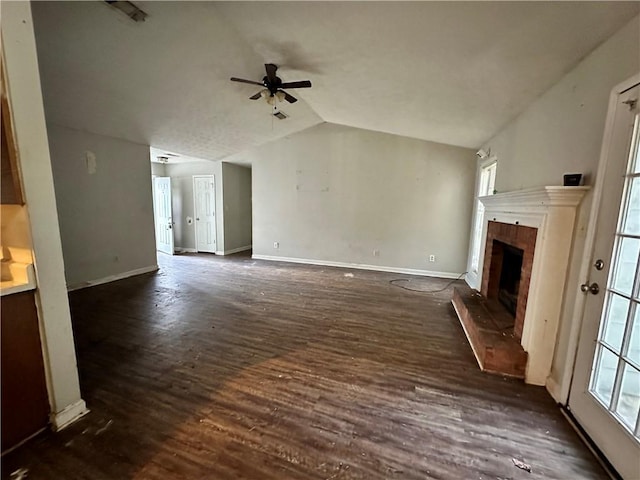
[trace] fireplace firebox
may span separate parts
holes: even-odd
[[[498,296],[498,300],[507,310],[515,318],[517,310],[517,301],[518,297],[523,257],[523,250],[504,243],[502,246],[503,251],[501,273],[499,281]]]
[[[513,333],[517,339],[522,337],[523,328],[537,232],[536,228],[490,221],[488,223],[481,294],[489,300],[494,299],[500,301],[514,317]]]

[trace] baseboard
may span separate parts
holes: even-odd
[[[60,431],[73,423],[88,413],[89,412],[83,399],[67,406],[61,412],[53,413],[50,416],[51,423],[54,431]]]
[[[226,250],[221,254],[224,255],[228,255],[245,251],[250,250],[252,249],[252,245],[247,245],[245,246],[244,246],[228,250]]]
[[[184,253],[197,253],[197,251],[195,248],[179,247],[175,247],[175,251],[177,252]]]
[[[116,281],[134,276],[157,271],[159,266],[155,265],[152,265],[150,266],[144,267],[137,269],[128,271],[94,280],[87,281],[66,286],[68,291],[72,291],[95,286]]]
[[[441,272],[406,268],[352,263],[318,260],[289,257],[270,256],[266,255],[253,254],[251,258],[262,260],[296,263],[346,268],[354,269],[378,271],[431,277],[455,279],[460,278],[464,278],[462,273]]]

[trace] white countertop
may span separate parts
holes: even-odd
[[[18,262],[10,262],[9,267],[12,279],[8,280],[0,281],[0,296],[3,296],[30,290],[34,290],[36,286],[35,274],[33,264],[22,263]]]

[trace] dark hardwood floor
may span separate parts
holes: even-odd
[[[194,255],[160,256],[160,272],[74,292],[70,296],[83,395],[92,413],[58,434],[45,433],[2,459],[3,479],[21,467],[28,470],[28,480],[45,479],[466,479],[606,479],[606,475],[566,422],[544,388],[481,373],[450,303],[452,288],[437,294],[412,293],[389,284],[396,274],[255,261],[246,255],[226,257]],[[447,285],[445,280],[412,278],[412,288],[432,289]],[[513,457],[531,465],[531,474],[514,466]]]

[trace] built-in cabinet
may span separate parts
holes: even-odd
[[[48,398],[36,300],[36,285],[31,238],[27,210],[22,193],[18,156],[12,124],[12,118],[5,89],[6,79],[2,67],[1,117],[0,135],[1,153],[0,258],[1,262],[0,295],[0,306],[1,430],[0,449],[4,452],[48,426],[50,408]]]
[[[4,296],[0,300],[1,348],[0,358],[1,364],[1,447],[4,452],[47,426],[49,409],[36,306],[33,290]]]

